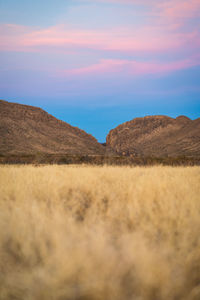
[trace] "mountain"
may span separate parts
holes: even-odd
[[[61,153],[70,154],[93,155],[105,153],[105,147],[98,143],[96,139],[82,130],[69,124],[57,119],[40,108],[31,106],[18,104],[0,100],[0,154],[20,154],[43,153],[53,153],[57,154]]]
[[[136,118],[128,122],[125,122],[109,132],[106,142],[107,146],[122,155],[139,156],[169,157],[186,156],[200,156],[200,118],[192,120],[185,116],[180,116],[175,119],[167,116],[148,116],[141,118]]]
[[[87,155],[111,155],[116,153],[120,155],[147,157],[151,156],[156,157],[175,157],[179,156],[200,157],[200,118],[192,120],[185,116],[180,116],[175,119],[167,116],[148,116],[141,118],[136,118],[128,122],[122,124],[109,132],[106,141],[106,147],[97,142],[95,138],[84,131],[67,123],[57,119],[40,108],[31,106],[18,104],[0,100],[0,154],[7,155],[14,154],[18,155],[25,154],[47,153],[52,154]]]

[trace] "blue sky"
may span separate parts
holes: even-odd
[[[100,142],[104,142],[108,131],[121,123],[140,116],[159,114],[164,114],[174,117],[184,114],[194,119],[200,116],[200,2],[196,0],[187,1],[183,0],[93,0],[51,1],[0,0],[0,98],[5,100],[39,106],[55,116],[94,135]]]

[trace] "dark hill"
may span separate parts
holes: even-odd
[[[175,119],[165,116],[148,116],[141,118],[136,118],[128,122],[122,124],[110,131],[107,137],[107,146],[117,152],[118,154],[136,156],[143,156],[164,157],[168,156],[172,157],[185,156],[193,156],[195,157],[200,156],[200,118],[192,120],[185,116],[180,116]]]
[[[0,154],[5,154],[38,153],[51,153],[60,154],[58,153],[89,155],[104,154],[105,150],[105,147],[98,143],[96,139],[82,130],[69,124],[57,119],[40,108],[31,106],[18,104],[0,100]]]

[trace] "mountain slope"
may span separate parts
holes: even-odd
[[[175,119],[165,116],[147,116],[143,118],[136,118],[128,122],[122,124],[110,131],[107,137],[107,146],[111,148],[119,154],[135,156],[149,156],[162,157],[169,156],[173,157],[182,155],[189,156],[200,156],[200,118],[192,120],[184,116],[180,116]]]
[[[87,155],[104,154],[105,150],[103,146],[97,142],[95,138],[85,132],[62,121],[57,119],[40,108],[31,106],[18,104],[0,100],[0,153],[4,154],[37,153],[37,152],[54,153],[78,154]]]

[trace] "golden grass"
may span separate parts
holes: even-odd
[[[165,167],[122,167],[60,166],[0,166],[0,299],[25,300],[173,300],[200,300],[200,167],[179,168]]]

